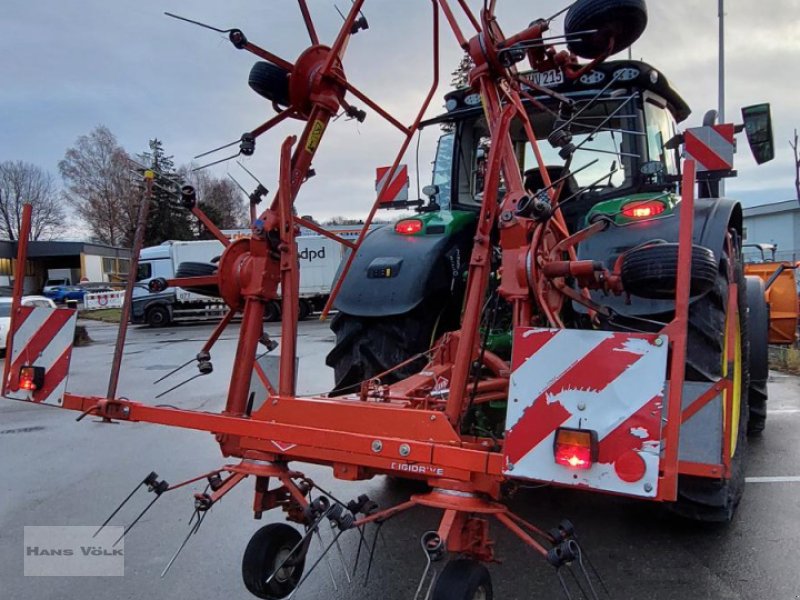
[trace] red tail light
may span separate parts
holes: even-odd
[[[647,200],[643,201],[636,201],[626,204],[622,209],[622,215],[631,219],[642,219],[651,218],[665,212],[666,206],[661,202],[657,200]]]
[[[398,222],[395,226],[395,232],[404,235],[413,235],[419,233],[423,227],[422,221],[418,219],[407,219]]]
[[[28,366],[24,366],[20,368],[19,379],[19,385],[20,389],[28,391],[35,391],[41,389],[44,383],[45,373],[44,367]]]
[[[597,452],[597,437],[595,431],[560,428],[556,431],[554,447],[554,455],[556,463],[572,469],[589,469],[596,460]]]

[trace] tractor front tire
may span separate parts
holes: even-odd
[[[335,386],[330,395],[340,395],[358,392],[361,383],[389,370],[429,349],[435,335],[440,331],[435,331],[440,310],[429,310],[428,301],[402,315],[378,317],[361,317],[340,312],[332,318],[331,329],[336,333],[336,344],[326,358],[326,364],[335,370]],[[428,362],[423,355],[384,375],[381,379],[383,383],[393,383],[419,372]]]
[[[567,47],[570,51],[585,59],[595,59],[608,53],[612,55],[627,49],[641,36],[647,26],[648,16],[645,0],[578,0],[569,10],[566,16],[564,30],[569,39]]]

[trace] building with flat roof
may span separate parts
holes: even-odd
[[[72,284],[78,284],[81,280],[92,282],[108,282],[124,280],[128,275],[130,260],[130,250],[122,248],[87,242],[59,241],[31,241],[28,245],[28,260],[24,285],[25,293],[35,293],[41,290],[48,279],[69,279]],[[0,286],[11,286],[14,278],[17,249],[17,242],[0,239]]]
[[[776,259],[795,262],[800,260],[800,203],[796,199],[780,202],[760,205],[744,208],[744,244],[773,244],[777,245]],[[760,254],[756,249],[744,247],[746,258],[760,258]]]

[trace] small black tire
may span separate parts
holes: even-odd
[[[749,409],[748,435],[759,435],[765,428],[767,413],[767,384],[769,373],[769,308],[766,301],[765,292],[765,285],[762,279],[756,276],[746,276],[748,312],[748,321],[750,340],[750,381],[748,397]]]
[[[196,262],[183,262],[178,265],[175,275],[176,278],[203,277],[211,276],[217,273],[218,266],[210,263]],[[183,289],[193,293],[213,297],[219,297],[219,287],[215,285],[210,286],[198,286],[184,287]]]
[[[271,63],[264,61],[259,61],[254,64],[249,74],[248,83],[252,90],[266,99],[280,106],[286,107],[290,104],[289,93],[289,71]]]
[[[472,559],[455,559],[449,561],[437,579],[432,592],[431,600],[493,600],[493,593],[491,579],[488,569],[482,564]]]
[[[245,550],[242,561],[242,575],[245,586],[250,593],[262,599],[277,600],[287,597],[294,590],[301,578],[305,564],[305,548],[301,545],[296,552],[297,556],[289,560],[295,564],[283,566],[268,584],[267,580],[291,551],[302,539],[300,532],[285,523],[273,523],[259,529],[251,538]]]
[[[652,299],[675,299],[678,268],[678,243],[650,243],[629,250],[624,254],[621,269],[621,278],[625,291],[635,296]],[[690,295],[697,296],[707,293],[715,285],[718,272],[718,263],[711,249],[693,244]]]
[[[281,306],[279,302],[273,301],[269,301],[265,306],[264,321],[269,322],[277,322],[281,320]]]
[[[565,19],[565,33],[569,36],[587,31],[597,31],[592,34],[583,34],[569,41],[567,49],[579,56],[588,59],[595,59],[605,54],[613,41],[610,54],[615,54],[629,48],[641,35],[647,26],[648,16],[645,0],[578,0],[569,10]]]
[[[169,310],[163,305],[150,306],[146,311],[146,316],[145,316],[147,324],[152,328],[157,328],[164,327],[170,324],[171,320],[171,316]]]

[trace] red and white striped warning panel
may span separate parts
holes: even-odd
[[[409,178],[407,165],[399,165],[395,171],[394,175],[390,181],[389,176],[392,167],[380,167],[376,169],[376,188],[379,203],[386,204],[396,202],[404,202],[408,200],[409,188]]]
[[[690,128],[685,131],[684,138],[685,151],[688,157],[694,159],[697,163],[697,171],[725,171],[733,169],[735,148],[735,129],[733,124],[722,124],[718,125]]]
[[[514,338],[504,449],[504,472],[507,477],[531,479],[643,497],[655,497],[657,493],[659,464],[661,449],[661,425],[667,362],[667,341],[665,336],[594,331],[516,328]],[[591,439],[591,453],[564,458],[561,454],[576,439]]]
[[[6,358],[7,363],[3,388],[3,395],[9,398],[47,404],[59,405],[63,402],[72,351],[77,314],[76,310],[21,306],[13,316],[8,340],[11,352]],[[35,367],[37,373],[36,380],[19,377],[22,367]],[[29,374],[34,369],[25,369]]]

